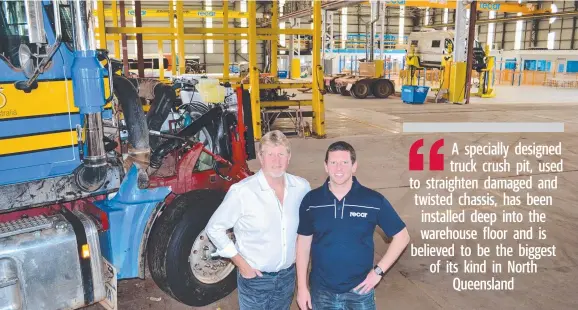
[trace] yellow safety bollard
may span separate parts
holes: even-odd
[[[294,79],[299,79],[301,75],[300,59],[298,58],[294,58],[293,60],[292,58],[291,69],[291,78]]]
[[[379,78],[383,77],[384,73],[384,60],[376,60],[374,61],[375,67],[375,76],[373,77]]]

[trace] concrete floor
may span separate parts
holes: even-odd
[[[445,224],[422,224],[420,219],[421,207],[416,207],[412,199],[417,190],[410,190],[407,183],[410,177],[422,180],[433,177],[442,178],[453,173],[447,172],[409,172],[407,155],[410,145],[419,138],[424,138],[427,146],[439,138],[445,138],[444,154],[450,154],[453,141],[463,145],[469,143],[486,144],[491,141],[502,141],[511,145],[520,141],[527,143],[563,143],[564,172],[558,174],[559,188],[546,194],[554,197],[554,206],[536,208],[547,214],[547,222],[540,225],[547,233],[547,240],[519,241],[533,245],[556,245],[556,257],[548,257],[538,260],[538,274],[516,275],[515,290],[508,292],[457,292],[452,287],[452,279],[457,276],[467,279],[488,279],[493,276],[490,269],[486,274],[464,276],[461,272],[456,275],[444,273],[432,274],[428,271],[429,265],[439,259],[435,257],[412,257],[409,248],[385,277],[376,290],[378,309],[578,309],[576,290],[578,286],[578,223],[578,210],[574,204],[578,199],[578,148],[578,90],[535,88],[499,87],[497,98],[485,100],[476,99],[468,106],[441,104],[411,105],[403,104],[398,98],[357,100],[332,94],[325,96],[327,139],[292,138],[293,152],[290,172],[306,178],[315,186],[319,186],[326,177],[322,162],[327,145],[338,140],[348,141],[357,149],[359,164],[357,175],[363,184],[384,194],[391,202],[408,226],[415,247],[428,243],[432,245],[450,245],[449,241],[422,241],[419,233],[420,229],[443,228]],[[556,121],[565,123],[565,133],[551,134],[410,134],[401,132],[401,123],[408,121],[524,121],[531,122]],[[158,289],[150,279],[144,281],[138,280],[122,281],[119,286],[119,309],[195,309],[178,304]],[[466,213],[476,209],[501,215],[503,209],[526,212],[532,209],[523,202],[519,207],[466,207]],[[228,297],[212,305],[198,309],[238,309],[236,291]],[[378,230],[374,236],[376,261],[387,251],[387,243]],[[509,229],[528,228],[530,224],[506,224],[497,222],[492,228]],[[451,228],[481,228],[481,224],[447,224]],[[446,168],[451,160],[467,160],[466,155],[446,156]],[[477,242],[457,240],[456,249],[461,245],[475,246]],[[534,172],[534,178],[547,178],[555,175]],[[468,176],[482,180],[488,175],[478,172]],[[501,243],[517,247],[516,241],[509,238]],[[480,241],[484,246],[493,246],[501,241]],[[457,253],[451,261],[462,263],[464,258]],[[493,176],[515,176],[515,172]],[[253,160],[250,167],[257,169],[257,163]],[[489,191],[501,197],[501,191]],[[510,161],[522,159],[511,155]],[[483,196],[485,190],[473,191]],[[507,272],[495,277],[508,277]],[[88,309],[100,309],[98,305]],[[495,260],[505,263],[504,259]]]

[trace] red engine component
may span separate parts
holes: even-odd
[[[236,129],[230,133],[232,154],[232,162],[227,161],[220,156],[212,153],[204,147],[202,143],[197,143],[180,158],[176,164],[175,173],[169,176],[164,176],[160,177],[154,176],[150,176],[150,187],[171,186],[172,192],[165,202],[169,203],[177,195],[198,189],[219,189],[225,191],[233,184],[246,177],[252,174],[249,169],[247,163],[247,159],[245,135],[245,129],[242,100],[242,89],[238,88],[236,92],[238,105],[238,116]],[[202,152],[208,154],[216,161],[227,166],[224,168],[220,168],[218,175],[214,170],[200,171],[194,171],[194,168]]]

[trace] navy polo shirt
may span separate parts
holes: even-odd
[[[336,293],[344,293],[349,291],[365,280],[366,276],[374,267],[374,249],[373,234],[378,224],[389,238],[400,232],[406,226],[387,199],[381,194],[360,184],[354,176],[351,189],[342,200],[338,200],[329,189],[329,180],[322,186],[311,191],[303,198],[300,208],[300,219],[298,229],[300,235],[313,236],[311,248],[311,263],[310,286]]]

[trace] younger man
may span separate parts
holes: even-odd
[[[374,292],[374,288],[406,247],[410,239],[405,225],[389,202],[383,195],[360,184],[353,175],[357,168],[356,154],[352,146],[342,141],[331,144],[327,151],[325,161],[325,169],[329,176],[324,185],[308,193],[301,202],[297,244],[297,300],[301,309],[345,309],[376,309]],[[380,226],[387,236],[392,236],[393,240],[384,256],[377,265],[373,266],[374,254],[373,236],[376,225]],[[311,292],[308,290],[306,278],[310,254],[312,261],[310,280]]]

